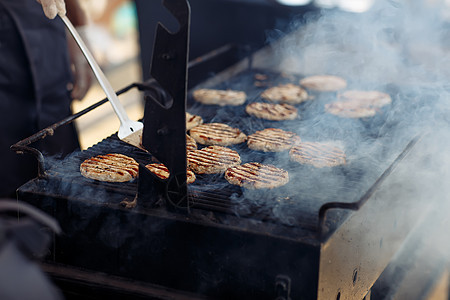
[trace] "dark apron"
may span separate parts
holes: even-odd
[[[17,188],[28,180],[36,176],[37,165],[36,160],[29,155],[18,155],[9,149],[11,145],[62,119],[71,114],[70,106],[71,100],[67,86],[72,81],[64,27],[60,19],[49,20],[44,16],[41,6],[34,0],[0,0],[0,163],[2,172],[0,172],[0,196],[12,196]],[[63,156],[80,148],[75,128],[72,124],[55,130],[55,135],[47,138],[34,145],[48,157],[53,156]]]

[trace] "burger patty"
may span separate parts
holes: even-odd
[[[133,158],[120,154],[112,153],[114,154],[99,155],[85,160],[80,166],[80,172],[84,177],[100,181],[113,182],[126,182],[132,180],[138,176],[139,169],[139,165]]]
[[[261,131],[257,131],[253,134],[249,135],[247,140],[247,144],[250,149],[255,150],[267,152],[279,152],[287,150],[291,148],[296,143],[300,142],[300,137],[295,133],[275,128],[268,128]]]
[[[352,118],[361,118],[374,116],[380,108],[391,103],[392,101],[391,97],[385,93],[377,91],[371,91],[349,90],[338,95],[338,97],[341,101],[325,104],[325,111],[341,117]]]
[[[238,165],[241,163],[240,155],[235,151],[231,149],[221,146],[211,146],[198,150],[187,153],[187,160],[188,168],[198,174],[209,174],[220,173],[224,172],[227,168]]]
[[[344,101],[353,101],[356,103],[360,103],[361,106],[372,107],[382,107],[391,103],[392,100],[389,94],[377,91],[372,91],[352,90],[348,90],[338,95],[339,100]]]
[[[261,189],[265,188],[270,189],[282,186],[289,182],[289,177],[288,172],[272,165],[266,165],[256,162],[251,162],[239,166],[228,168],[225,173],[225,179],[231,184],[240,186],[249,189]]]
[[[270,101],[281,102],[292,104],[298,104],[307,100],[308,98],[308,94],[306,90],[297,85],[291,83],[283,84],[273,87],[266,89],[260,96],[265,99]]]
[[[214,145],[227,146],[244,142],[247,138],[247,136],[237,128],[232,128],[231,126],[221,123],[206,123],[198,126],[190,130],[190,136],[197,142],[204,145]]]
[[[190,136],[188,135],[186,135],[186,150],[187,152],[194,151],[198,149],[196,141]]]
[[[310,76],[304,78],[299,81],[300,85],[308,89],[316,91],[327,92],[331,92],[341,90],[347,87],[347,83],[346,80],[340,77],[331,75],[316,75],[314,76]]]
[[[201,117],[197,115],[193,115],[187,112],[186,113],[186,130],[189,130],[203,123],[203,119]]]
[[[162,179],[167,179],[170,177],[170,173],[168,169],[164,164],[158,163],[154,163],[146,165],[146,168],[151,172],[157,176]],[[186,182],[189,184],[193,183],[196,179],[195,175],[191,170],[187,170],[187,178]]]
[[[371,117],[376,115],[377,109],[372,107],[362,106],[359,101],[335,101],[337,102],[329,103],[325,104],[325,111],[331,114],[342,117],[347,118],[362,118]]]
[[[338,147],[333,145],[329,143],[307,142],[303,142],[293,147],[292,147],[289,153],[292,161],[295,161],[301,164],[309,164],[314,166],[318,168],[327,167],[331,167],[346,164],[346,156],[344,151]]]
[[[258,118],[269,120],[279,121],[284,120],[292,120],[298,117],[297,109],[291,105],[283,103],[284,104],[278,104],[258,102],[255,102],[247,105],[246,110],[247,113],[254,116]]]
[[[246,100],[247,96],[245,92],[241,91],[229,90],[205,89],[198,89],[193,92],[193,96],[195,100],[199,102],[204,104],[224,106],[229,105],[237,106],[243,104]]]

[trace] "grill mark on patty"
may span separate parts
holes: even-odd
[[[241,186],[253,188],[271,188],[283,185],[289,181],[288,172],[282,169],[280,169],[272,165],[264,165],[260,163],[255,162],[251,162],[239,166],[228,168],[225,174],[225,178],[232,184],[237,184]]]
[[[189,114],[188,116],[187,114],[188,120],[187,118],[187,122],[193,122],[195,120],[199,120],[200,117],[198,116]]]
[[[216,173],[225,171],[229,167],[237,165],[241,162],[239,154],[235,151],[225,147],[219,146],[209,146],[209,147],[194,151],[188,153],[187,158],[189,168],[198,173]]]
[[[90,159],[82,163],[83,167],[88,168],[93,168],[101,170],[109,171],[118,173],[120,175],[124,175],[118,171],[124,171],[129,173],[133,177],[137,177],[138,173],[138,165],[134,166],[135,162],[130,160],[130,164],[134,164],[131,166],[120,161],[116,158],[112,159],[108,159],[108,157],[102,156],[98,156]]]
[[[112,182],[122,182],[131,180],[138,176],[139,169],[139,165],[133,158],[120,154],[107,154],[105,155],[98,155],[85,160],[80,164],[80,172],[85,177],[96,180]]]
[[[303,102],[308,99],[308,95],[306,90],[297,85],[290,83],[287,84],[281,84],[277,86],[269,88],[262,92],[261,97],[270,101],[283,102],[283,101],[297,104]]]
[[[293,139],[297,136],[296,135],[295,133],[282,130],[278,130],[271,128],[269,128],[262,131],[258,131],[248,137],[249,143],[258,142],[266,142],[275,143],[279,145],[287,144],[291,144]]]
[[[287,150],[297,143],[301,141],[300,137],[296,133],[276,128],[267,128],[261,131],[257,131],[253,134],[248,136],[248,140],[247,143],[249,148],[253,150],[268,152],[279,152]]]
[[[314,143],[307,142],[299,144],[301,145],[292,148],[290,154],[296,159],[304,161],[309,161],[326,165],[345,164],[346,155],[342,150],[337,147],[322,143]]]
[[[247,139],[247,136],[237,128],[234,128],[226,124],[220,123],[209,123],[200,125],[190,130],[190,135],[198,142],[202,144],[227,146],[231,144],[241,143]]]
[[[245,181],[256,182],[259,182],[257,181],[269,183],[276,181],[280,173],[276,171],[272,170],[272,172],[260,166],[255,163],[248,163],[248,164],[237,167],[227,172],[228,176],[237,178],[241,182]]]
[[[84,165],[84,172],[97,173],[95,174],[113,173],[121,175],[119,176],[123,176],[126,174],[121,170],[123,169],[111,168],[99,168],[99,166],[91,165],[86,165],[88,164]],[[130,176],[134,177],[132,172],[127,171],[127,172]]]
[[[186,151],[189,152],[197,150],[197,144],[195,140],[191,137],[188,135],[186,135]]]
[[[158,177],[164,180],[168,179],[170,176],[170,172],[169,170],[164,164],[160,163],[152,163],[145,166],[147,169]],[[189,184],[195,182],[196,178],[194,173],[190,170],[186,170],[186,182]]]
[[[189,130],[203,123],[203,118],[197,115],[190,114],[189,112],[186,112],[186,130]]]
[[[167,179],[170,175],[170,173],[167,167],[163,164],[153,163],[155,164],[152,164],[146,165],[147,169],[148,169],[157,176],[162,179]],[[154,170],[155,169],[157,170]]]
[[[284,103],[280,104],[257,102],[253,102],[247,106],[246,111],[250,114],[255,115],[258,117],[263,118],[262,114],[266,114],[270,118],[294,118],[297,113],[297,109],[290,105]]]
[[[222,137],[231,138],[241,133],[239,129],[233,128],[228,126],[228,125],[217,123],[209,123],[208,126],[199,126],[193,131],[199,134],[205,134],[209,136],[209,138],[213,139],[217,137]]]
[[[199,165],[210,165],[214,163],[221,165],[226,165],[234,162],[236,160],[229,159],[231,160],[226,160],[220,157],[218,157],[211,155],[205,155],[199,154],[195,156],[194,155],[190,156],[189,159],[191,163],[196,163]]]
[[[239,157],[235,155],[232,151],[224,151],[217,153],[213,150],[205,148],[206,150],[195,151],[188,154],[188,159],[193,162],[200,164],[210,164],[214,163],[223,164],[228,164],[236,162],[239,160]]]
[[[279,145],[284,145],[285,143],[285,142],[280,140],[276,138],[260,136],[255,136],[251,138],[248,143],[251,144],[259,142],[267,143],[268,142],[272,144]]]

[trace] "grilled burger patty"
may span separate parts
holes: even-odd
[[[278,104],[258,102],[255,102],[247,105],[246,110],[247,113],[254,116],[258,118],[269,120],[279,121],[284,120],[293,120],[298,116],[297,109],[291,105],[283,103],[284,104]]]
[[[316,91],[327,92],[331,92],[341,90],[346,88],[347,84],[346,80],[340,77],[331,75],[317,75],[306,77],[300,80],[300,85],[308,89]]]
[[[300,142],[300,137],[296,134],[292,132],[281,130],[283,129],[272,128],[268,128],[261,131],[257,131],[253,134],[248,136],[247,144],[250,149],[255,150],[267,152],[279,152],[290,149],[296,143]]]
[[[145,167],[157,176],[162,179],[167,179],[170,177],[170,173],[168,169],[164,164],[158,163],[151,163],[153,164],[149,164]],[[187,170],[187,178],[186,182],[189,184],[193,183],[196,179],[195,175],[191,170]]]
[[[325,104],[325,111],[331,114],[342,117],[347,118],[363,118],[375,116],[377,111],[375,108],[361,105],[359,101],[338,101],[334,102]]]
[[[187,152],[194,151],[198,149],[197,147],[197,143],[196,142],[191,136],[187,135],[186,136],[186,150]]]
[[[235,106],[243,104],[246,100],[247,96],[245,92],[241,91],[229,90],[205,89],[198,89],[193,92],[193,96],[195,100],[203,104],[218,105],[222,106],[231,105]]]
[[[328,143],[308,142],[303,142],[291,148],[290,152],[289,152],[291,160],[295,161],[301,164],[309,164],[314,166],[318,168],[327,167],[331,167],[346,164],[346,156],[343,150],[333,145]]]
[[[84,177],[96,180],[110,182],[126,182],[132,180],[138,176],[139,167],[137,162],[132,158],[121,154],[117,154],[113,154],[99,155],[85,160],[80,166],[80,172]]]
[[[241,164],[241,160],[239,154],[235,151],[231,149],[225,147],[219,146],[211,146],[198,150],[187,153],[187,160],[188,168],[192,170],[198,174],[209,174],[220,173],[224,172],[227,168]]]
[[[298,104],[308,99],[308,93],[304,89],[297,85],[291,83],[283,84],[273,87],[266,89],[260,96],[265,99],[270,101],[281,102],[292,104]]]
[[[339,100],[344,101],[352,101],[360,103],[361,106],[372,107],[382,107],[391,103],[392,100],[389,94],[377,91],[372,91],[352,90],[348,90],[338,95]]]
[[[225,179],[231,184],[250,189],[261,189],[266,188],[270,189],[282,186],[289,182],[289,177],[288,172],[272,165],[266,165],[256,162],[252,162],[229,168],[225,171]]]
[[[193,115],[187,112],[186,113],[186,130],[189,130],[203,123],[203,119],[201,117],[197,115]]]
[[[197,142],[204,145],[214,145],[227,146],[244,142],[247,138],[247,136],[237,128],[232,128],[231,126],[221,123],[206,123],[198,126],[190,130],[190,136]]]
[[[377,91],[348,90],[338,95],[338,97],[341,101],[325,104],[325,110],[330,113],[341,117],[352,118],[356,118],[373,117],[377,112],[378,108],[382,107],[391,103],[392,101],[391,97],[385,93]]]

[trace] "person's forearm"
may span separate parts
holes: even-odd
[[[79,2],[79,0],[65,0],[66,4],[67,16],[75,27],[86,25],[87,25],[88,21],[87,15],[86,14],[84,10],[81,6]]]

